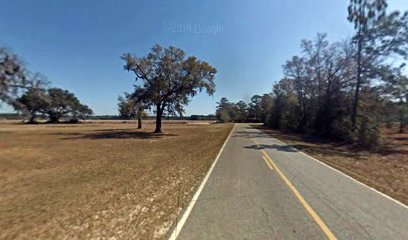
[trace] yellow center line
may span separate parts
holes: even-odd
[[[274,162],[268,155],[264,149],[258,143],[254,138],[253,140],[255,143],[261,150],[264,155],[264,156],[272,165],[275,169],[279,175],[284,181],[295,195],[306,210],[311,216],[323,231],[330,240],[334,240],[338,239],[335,236],[324,222],[313,209],[306,201],[303,197],[290,181]]]
[[[270,169],[273,170],[273,168],[271,164],[268,159],[264,156],[262,156],[264,160]]]

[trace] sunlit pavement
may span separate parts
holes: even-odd
[[[245,124],[237,124],[218,160],[184,225],[179,226],[178,239],[328,239],[408,239],[408,208],[401,204],[360,183],[283,143]]]

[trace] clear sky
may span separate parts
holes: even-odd
[[[134,75],[123,70],[123,63],[119,56],[126,51],[140,56],[145,55],[153,44],[158,43],[165,46],[171,45],[182,48],[190,55],[194,55],[214,65],[219,71],[216,77],[217,91],[213,97],[202,94],[194,98],[187,108],[186,115],[215,113],[216,102],[223,96],[232,101],[244,100],[248,101],[252,95],[270,92],[274,82],[282,77],[281,65],[293,55],[299,53],[300,41],[305,38],[313,38],[317,32],[326,32],[331,40],[340,40],[351,36],[353,30],[351,24],[346,21],[348,0],[273,0],[252,1],[236,0],[226,1],[214,0],[200,1],[196,0],[182,1],[168,0],[164,1],[106,0],[42,0],[38,1],[26,0],[2,0],[0,19],[0,46],[7,46],[24,59],[30,71],[43,73],[54,86],[65,88],[75,93],[82,102],[90,106],[96,114],[117,114],[117,98],[120,93],[131,90],[134,82]],[[395,9],[406,10],[408,6],[407,0],[389,0],[390,10]],[[0,112],[7,112],[11,109],[3,107]]]

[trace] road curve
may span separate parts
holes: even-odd
[[[408,208],[401,204],[359,183],[343,174],[246,124],[237,124],[232,133],[192,209],[177,235],[177,239],[319,239],[408,239]]]

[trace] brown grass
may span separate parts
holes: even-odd
[[[155,135],[150,133],[153,129],[153,123],[146,124],[144,131],[137,131],[134,124],[118,122],[50,125],[24,125],[13,123],[1,122],[0,130],[0,239],[61,239],[106,238],[113,237],[121,239],[140,239],[163,238],[181,210],[188,202],[195,188],[199,183],[214,159],[233,125],[216,124],[206,125],[164,124],[164,135]]]
[[[279,131],[262,128],[261,129],[276,138],[291,145],[301,151],[305,152],[318,159],[332,166],[370,186],[375,188],[384,193],[408,205],[408,133],[401,134],[397,133],[397,129],[383,129],[382,133],[384,144],[381,148],[373,151],[369,151],[357,149],[351,145],[337,142],[333,142],[325,140],[302,135],[290,134]]]

